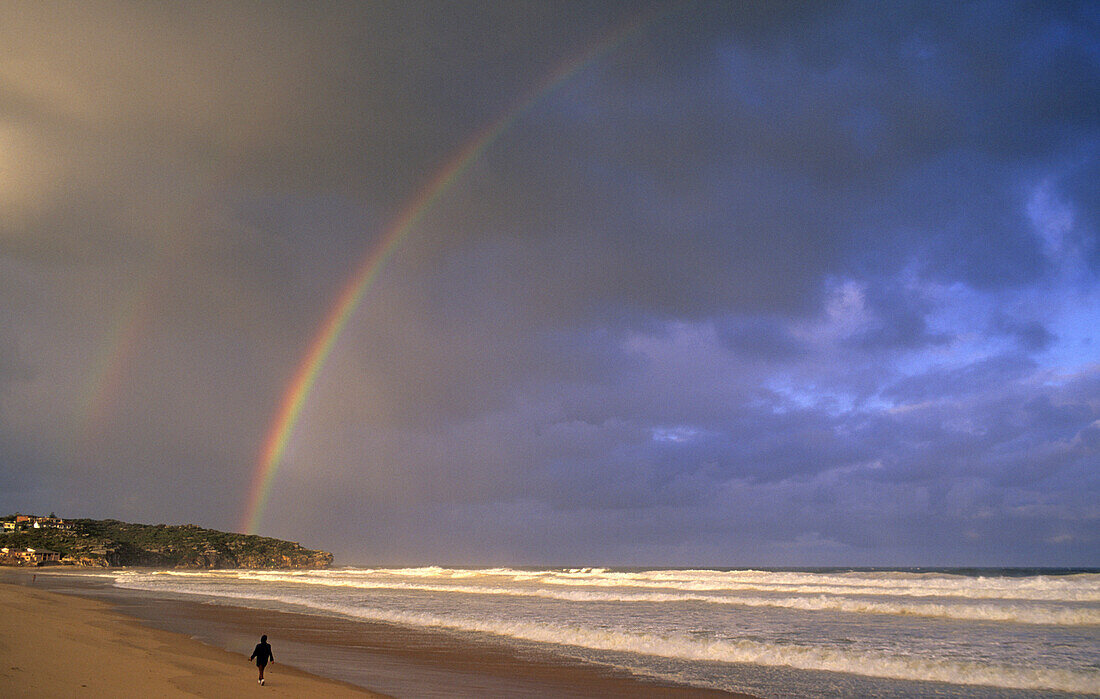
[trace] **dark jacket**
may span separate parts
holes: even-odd
[[[273,656],[270,644],[264,642],[257,644],[250,659],[255,659],[258,664],[267,664],[269,660],[273,661]]]

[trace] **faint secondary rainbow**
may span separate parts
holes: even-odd
[[[432,206],[495,141],[536,104],[587,66],[609,53],[660,16],[668,13],[647,12],[627,23],[551,73],[538,87],[527,93],[499,118],[480,131],[443,164],[407,204],[349,278],[310,344],[304,357],[282,397],[274,420],[265,438],[249,492],[246,510],[240,529],[255,533],[260,523],[286,448],[305,403],[336,342],[370,286],[398,246]]]
[[[148,283],[144,282],[127,301],[123,310],[118,316],[96,361],[84,384],[78,404],[78,440],[83,444],[94,438],[101,430],[116,401],[126,366],[131,360],[150,315],[150,304],[147,291]]]
[[[109,332],[104,337],[100,349],[83,383],[76,403],[75,426],[71,451],[73,455],[88,446],[101,436],[118,404],[130,366],[147,335],[156,309],[158,291],[171,267],[188,243],[188,237],[180,227],[171,227],[161,234],[144,266],[144,270],[119,308]],[[188,211],[200,216],[203,222],[209,208],[209,194],[203,194],[188,201]]]
[[[172,230],[166,233],[156,242],[154,251],[144,266],[143,272],[119,308],[109,332],[105,335],[99,352],[83,383],[76,405],[76,432],[75,437],[77,448],[83,448],[100,436],[116,407],[130,365],[148,331],[148,327],[155,311],[157,288],[173,260],[185,244],[184,237],[179,231]]]

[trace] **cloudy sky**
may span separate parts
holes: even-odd
[[[367,288],[302,406],[257,530],[336,552],[340,563],[738,565],[1100,565],[1100,7],[1094,3],[835,3],[399,2],[360,3],[5,3],[0,27],[0,509],[241,529],[262,450],[285,392],[339,294],[393,224],[452,160],[495,124],[508,124],[434,199]]]

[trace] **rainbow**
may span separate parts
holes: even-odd
[[[156,285],[169,268],[170,263],[184,245],[183,236],[178,232],[167,232],[159,241],[141,276],[115,315],[115,321],[106,335],[90,371],[84,381],[76,405],[76,443],[81,449],[100,436],[117,404],[128,366],[139,348],[154,314]]]
[[[113,326],[103,350],[99,353],[93,368],[85,382],[78,403],[79,442],[83,444],[93,439],[102,429],[116,401],[125,370],[136,349],[144,327],[150,316],[150,305],[147,299],[146,284],[142,284],[140,290],[129,299]]]
[[[276,414],[265,439],[249,491],[246,512],[241,524],[242,531],[253,533],[258,529],[276,476],[289,441],[307,399],[334,346],[374,280],[405,237],[413,230],[425,214],[493,143],[535,105],[590,64],[600,59],[655,20],[657,13],[647,12],[628,22],[576,57],[562,64],[534,89],[527,93],[500,117],[475,135],[442,165],[406,205],[348,279],[325,318],[283,394]]]
[[[71,456],[90,445],[101,436],[118,404],[119,395],[125,383],[128,368],[148,334],[148,330],[156,312],[158,287],[189,242],[184,230],[178,227],[172,227],[165,230],[153,244],[153,250],[144,265],[144,270],[117,311],[109,332],[104,337],[99,351],[83,383],[76,402],[75,429],[70,442]],[[214,184],[209,184],[202,192],[188,200],[188,210],[200,215],[203,223],[209,215]],[[215,182],[231,180],[228,174]]]

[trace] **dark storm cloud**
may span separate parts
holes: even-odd
[[[348,557],[409,562],[861,563],[1096,562],[1096,429],[1094,313],[1099,255],[1096,190],[1100,58],[1096,13],[1086,4],[693,3],[658,7],[658,15],[516,117],[419,220],[367,292],[308,399],[274,488],[264,532],[329,546]],[[0,31],[0,310],[16,322],[0,328],[0,508],[52,510],[236,527],[259,450],[285,386],[344,282],[438,168],[561,66],[650,8],[611,3],[412,3],[289,5],[18,5]],[[106,358],[121,361],[108,393]]]
[[[326,4],[308,12],[288,6],[210,8],[191,4],[170,8],[142,5],[65,7],[21,5],[5,24],[6,53],[13,58],[0,84],[17,154],[28,157],[19,172],[32,175],[19,193],[38,228],[50,228],[59,216],[70,224],[55,237],[70,238],[77,218],[101,210],[117,219],[92,226],[83,234],[107,237],[126,230],[126,209],[140,208],[140,200],[126,198],[129,187],[170,197],[173,189],[191,182],[235,189],[295,194],[302,191],[345,192],[391,208],[470,133],[502,111],[555,61],[583,47],[623,13],[590,5],[581,16],[563,17],[546,5],[523,3],[462,8],[446,5],[385,3],[372,5]],[[100,238],[77,253],[100,247]]]
[[[807,351],[805,347],[791,334],[784,323],[775,319],[757,317],[748,319],[729,319],[715,323],[718,336],[729,349],[752,358],[778,360],[790,359]]]
[[[1035,352],[1048,349],[1057,338],[1040,322],[1033,320],[1022,320],[1001,315],[994,318],[994,330],[1014,338],[1025,351]]]
[[[1097,133],[1086,100],[1054,104],[1034,101],[1015,73],[1026,70],[1028,80],[1074,96],[1078,78],[1063,75],[1064,61],[1082,63],[1077,73],[1097,73],[1090,37],[1074,29],[1042,51],[1041,37],[1078,17],[1051,17],[1041,8],[1025,21],[1007,20],[989,8],[968,5],[946,21],[925,9],[833,13],[815,30],[787,27],[755,42],[737,43],[737,12],[706,14],[709,52],[693,44],[692,62],[653,60],[644,41],[629,43],[616,56],[633,71],[596,70],[556,94],[544,110],[521,123],[464,192],[452,212],[476,211],[468,232],[522,239],[504,252],[503,263],[522,271],[504,291],[522,297],[540,314],[605,315],[625,307],[666,317],[705,317],[722,311],[803,313],[817,301],[821,280],[827,273],[893,271],[915,264],[928,278],[994,289],[1031,283],[1052,272],[1026,214],[1026,189],[1082,156],[1075,145]],[[651,39],[679,47],[695,39],[703,18],[686,11]],[[446,237],[430,249],[450,254],[451,246],[469,243],[452,225],[439,225]],[[978,33],[980,49],[973,49],[969,33]],[[856,42],[837,41],[843,35],[859,36]]]
[[[1094,139],[1088,157],[1074,163],[1063,173],[1060,188],[1068,199],[1077,204],[1075,210],[1080,219],[1078,230],[1079,239],[1073,242],[1082,247],[1093,270],[1100,270],[1100,212],[1100,195],[1092,185],[1100,175],[1100,159],[1096,153],[1097,146]]]
[[[852,345],[866,351],[877,351],[901,348],[907,349],[948,344],[952,338],[948,333],[930,331],[926,319],[930,309],[928,302],[910,290],[889,287],[871,286],[866,293],[867,308],[874,318],[866,328],[860,330],[850,341]]]

